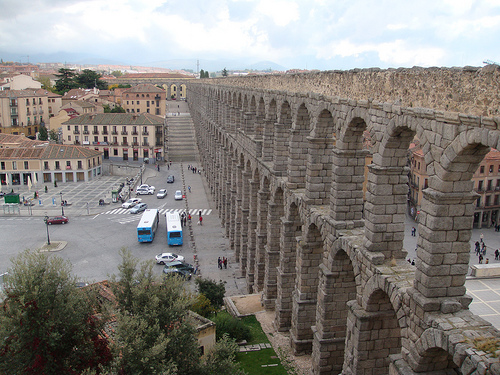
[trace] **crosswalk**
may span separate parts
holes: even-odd
[[[128,209],[121,208],[117,208],[115,209],[109,210],[100,214],[101,215],[112,215],[129,214],[130,210]],[[202,216],[207,216],[211,214],[212,210],[213,209],[190,209],[188,213],[192,215],[191,216],[199,215],[200,210]],[[166,213],[174,213],[176,212],[180,214],[187,211],[184,209],[167,209],[161,208],[163,209],[159,209],[159,211],[160,215],[164,215]]]

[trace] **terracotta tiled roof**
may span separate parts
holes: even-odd
[[[163,93],[166,91],[151,84],[140,84],[125,90],[124,93]]]
[[[22,160],[31,159],[40,159],[44,151],[44,147],[32,148],[34,147],[18,147],[14,148],[4,148],[0,149],[0,159],[24,159]]]
[[[99,156],[102,152],[91,149],[88,149],[84,147],[73,145],[50,144],[44,147],[44,153],[40,156],[44,159],[79,159]]]
[[[0,91],[0,97],[16,98],[23,97],[34,97],[34,96],[38,97],[40,96],[44,97],[51,96],[55,95],[46,90],[42,89],[26,89],[24,90],[6,90]]]
[[[96,114],[86,114],[67,121],[62,124],[67,125],[163,125],[164,119],[158,116],[146,113],[139,114],[127,113],[98,113]]]
[[[32,140],[28,138],[23,135],[16,135],[10,134],[0,133],[0,148],[13,147],[32,147],[39,146],[44,144],[48,144],[48,141],[42,141]]]

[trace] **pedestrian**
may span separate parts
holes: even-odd
[[[483,243],[484,236],[482,232],[480,235],[480,242]]]
[[[486,258],[485,264],[488,264],[489,262],[489,258]]]
[[[188,214],[188,220],[191,224],[191,216],[192,215]]]
[[[170,166],[167,162],[167,168],[169,171],[170,167]]]
[[[223,262],[225,270],[226,268],[227,270],[227,258],[224,257]]]
[[[479,264],[482,264],[483,258],[483,257],[480,253],[479,258]]]
[[[500,253],[499,249],[496,249],[495,252],[495,260],[499,260],[500,254]]]
[[[48,191],[48,188],[45,184],[45,193],[49,192]]]
[[[202,215],[202,211],[200,209],[199,211],[199,217],[203,216]]]
[[[221,269],[222,269],[222,261],[220,257],[218,257],[218,268]]]
[[[201,216],[199,218],[198,225],[200,225],[201,227],[203,219]]]
[[[192,186],[188,185],[188,191],[191,192],[191,187]]]
[[[57,181],[54,181],[54,187],[57,187]]]
[[[158,163],[157,168],[157,170],[160,171],[160,165]]]

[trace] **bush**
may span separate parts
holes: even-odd
[[[214,308],[219,309],[223,306],[223,299],[225,295],[225,283],[221,281],[218,283],[213,280],[200,278],[197,278],[196,281],[198,292],[208,298],[211,304]]]
[[[249,341],[251,338],[250,329],[240,320],[232,316],[226,312],[221,312],[215,316],[211,319],[216,325],[216,339],[219,340],[225,335],[223,334],[228,334],[230,338],[234,339],[238,342],[244,340]]]
[[[191,310],[204,317],[207,318],[209,317],[216,312],[216,309],[211,305],[210,301],[206,296],[202,294],[198,294],[192,306],[191,305]]]

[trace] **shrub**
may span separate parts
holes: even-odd
[[[247,341],[251,339],[250,329],[240,320],[232,316],[226,312],[222,312],[210,319],[216,323],[216,339],[219,340],[225,335],[223,334],[228,334],[230,338],[234,339],[237,341],[247,340]]]
[[[211,305],[210,301],[206,296],[202,294],[198,294],[192,306],[191,305],[191,310],[204,317],[207,318],[216,312],[216,309]]]
[[[213,280],[200,278],[197,278],[196,281],[198,292],[203,295],[210,300],[211,305],[217,309],[221,308],[223,305],[223,300],[225,293],[225,286],[223,281],[219,281],[218,283]]]

